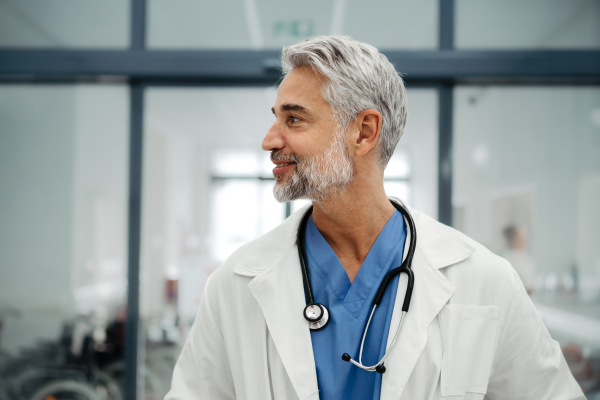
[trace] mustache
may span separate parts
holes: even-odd
[[[270,157],[271,161],[278,160],[285,161],[289,161],[298,163],[301,161],[300,157],[293,153],[291,154],[287,154],[285,153],[281,150],[273,150],[271,153]]]

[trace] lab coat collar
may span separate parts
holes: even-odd
[[[301,400],[309,398],[318,392],[316,372],[308,323],[301,314],[306,304],[296,242],[298,225],[308,206],[305,206],[291,216],[279,226],[254,242],[233,269],[235,273],[253,278],[248,287],[262,309],[270,334],[296,392]],[[381,400],[400,398],[410,375],[427,341],[427,327],[454,293],[455,288],[438,270],[466,259],[473,253],[474,247],[463,240],[458,233],[423,214],[407,207],[414,219],[417,232],[417,244],[412,266],[415,277],[415,285],[410,306],[397,340],[386,360],[387,371],[382,378]],[[399,322],[406,284],[406,275],[402,273],[388,337],[388,348]],[[394,201],[401,202],[395,198],[390,198]]]
[[[390,200],[403,204],[413,217],[418,232],[417,251],[421,251],[422,256],[430,267],[437,270],[459,262],[469,257],[474,252],[474,247],[462,239],[459,233],[422,213],[413,209],[394,197],[390,197]],[[242,276],[254,277],[267,271],[280,262],[286,252],[293,251],[297,256],[296,239],[298,224],[310,205],[306,205],[292,215],[276,228],[254,241],[247,251],[234,268],[234,272]],[[405,254],[408,250],[408,246],[405,246]]]

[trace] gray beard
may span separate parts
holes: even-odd
[[[308,157],[302,160],[295,154],[288,156],[275,152],[271,153],[271,159],[276,159],[296,162],[295,170],[283,184],[281,176],[276,176],[276,183],[273,191],[275,199],[279,202],[289,202],[299,199],[308,199],[314,201],[320,201],[338,195],[354,178],[354,166],[344,142],[344,135],[338,133],[330,145],[322,155],[315,157]]]

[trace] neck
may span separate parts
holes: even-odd
[[[362,178],[358,176],[336,196],[317,202],[313,202],[314,208],[312,214],[313,221],[325,239],[337,255],[352,283],[363,262],[382,229],[395,211],[395,207],[391,204],[384,191],[382,175],[378,180],[371,177]]]

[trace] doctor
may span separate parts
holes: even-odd
[[[207,282],[197,318],[175,368],[168,400],[266,399],[407,399],[585,399],[565,362],[558,344],[550,337],[511,265],[468,237],[408,207],[416,234],[398,208],[400,200],[387,198],[383,188],[383,171],[402,134],[406,119],[406,93],[401,79],[389,61],[376,48],[345,37],[314,37],[283,50],[282,63],[285,74],[272,110],[276,119],[264,138],[263,149],[271,152],[276,180],[274,195],[280,202],[303,198],[312,200],[312,210],[306,207],[291,216],[277,228],[234,252]],[[396,275],[390,282],[372,317],[363,346],[363,333],[371,312],[375,294],[388,272],[400,266],[407,258],[411,241],[417,239],[412,264],[414,287],[409,309],[400,324],[408,274]],[[309,300],[307,286],[329,316],[323,328],[314,330],[303,314]],[[378,363],[385,354],[384,370],[366,371],[347,361],[347,356],[369,367]],[[299,254],[305,254],[308,281],[304,283]]]

